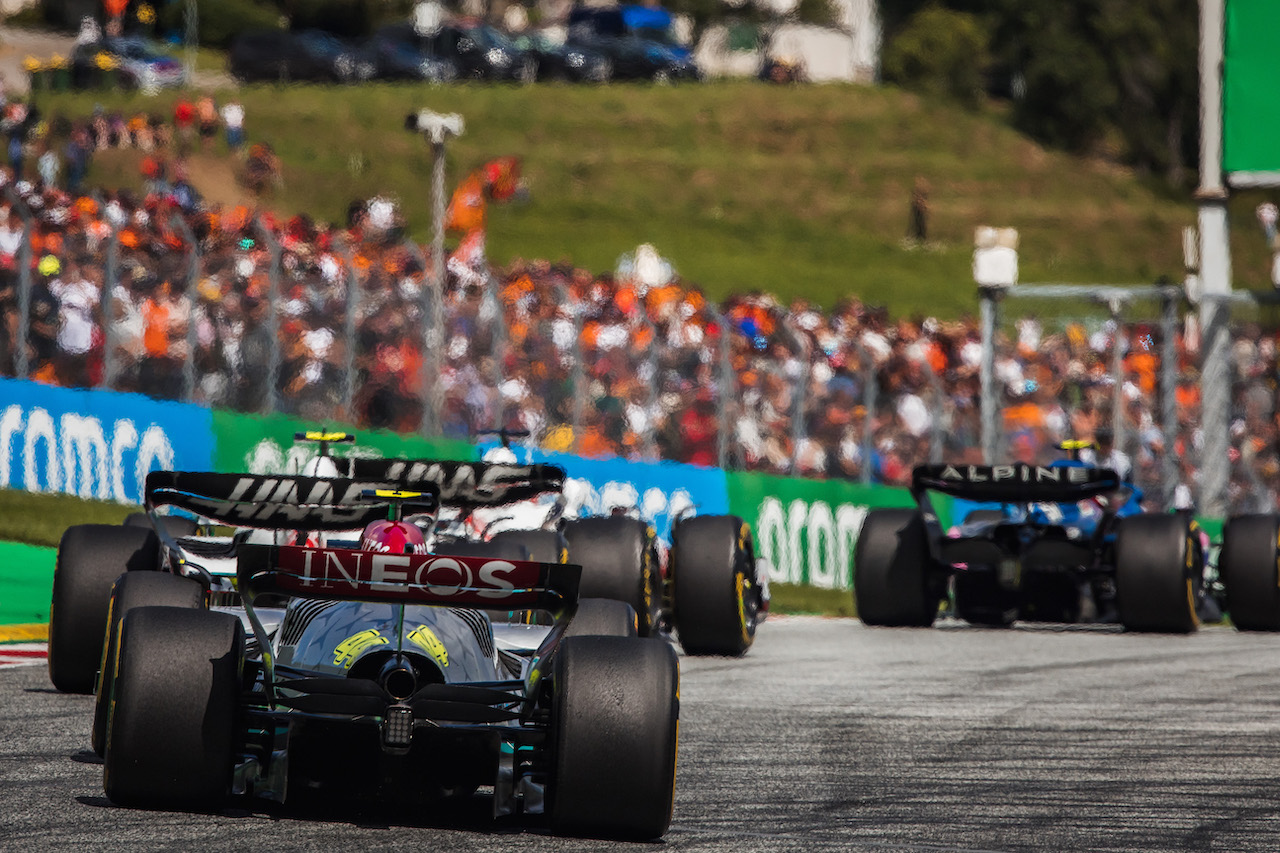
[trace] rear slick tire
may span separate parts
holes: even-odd
[[[1218,564],[1220,578],[1224,586],[1226,611],[1236,628],[1245,631],[1280,631],[1280,517],[1273,514],[1253,514],[1233,517],[1226,522]]]
[[[197,581],[165,572],[128,572],[121,575],[113,584],[108,611],[107,629],[98,679],[92,735],[92,749],[100,758],[105,754],[108,710],[114,681],[119,640],[119,627],[125,615],[136,608],[148,606],[169,606],[190,609],[202,609],[205,598],[204,589]]]
[[[743,656],[753,644],[762,603],[755,568],[754,552],[750,529],[741,519],[730,516],[698,516],[681,522],[674,528],[671,563],[674,619],[677,635],[684,652],[693,655]]]
[[[159,542],[153,530],[115,525],[87,524],[69,527],[63,534],[58,549],[52,590],[48,650],[48,662],[51,681],[62,692],[87,694],[93,692],[95,679],[101,660],[107,624],[107,612],[113,581],[126,571],[153,571],[159,568]]]
[[[866,625],[895,627],[929,627],[936,618],[942,595],[931,577],[932,566],[922,514],[915,509],[881,509],[869,511],[865,519],[854,551],[854,598],[858,616]]]
[[[678,666],[675,652],[668,642],[654,638],[574,637],[561,641],[552,664],[553,689],[549,800],[550,823],[555,833],[642,840],[661,837],[668,829],[673,811],[678,728]]]
[[[1197,572],[1201,570],[1196,557],[1198,550],[1191,528],[1182,516],[1169,514],[1143,514],[1122,519],[1118,529],[1115,549],[1117,606],[1121,623],[1127,631],[1174,633],[1189,633],[1197,629],[1196,594]]]
[[[122,622],[117,673],[110,701],[103,781],[106,796],[117,805],[147,808],[176,808],[202,811],[217,810],[230,792],[245,634],[239,618],[227,613],[171,607],[143,607],[132,610]]]

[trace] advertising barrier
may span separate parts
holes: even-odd
[[[61,492],[85,498],[141,504],[143,484],[149,470],[180,469],[208,469],[212,463],[211,411],[194,405],[157,401],[142,395],[82,389],[65,389],[33,382],[0,378],[0,486],[34,492]]]
[[[767,562],[770,582],[810,585],[830,589],[850,589],[852,585],[852,557],[863,520],[869,509],[883,507],[914,507],[915,503],[907,489],[868,486],[841,481],[811,481],[758,474],[729,472],[725,474],[729,511],[751,524],[755,537],[757,557]]]
[[[725,473],[718,469],[671,462],[647,463],[616,459],[594,460],[563,454],[534,451],[526,461],[558,464],[566,469],[566,516],[606,515],[614,507],[637,507],[641,517],[653,525],[658,536],[669,543],[672,520],[693,506],[700,515],[729,513]]]
[[[477,451],[469,442],[441,438],[430,439],[378,430],[366,430],[308,422],[282,415],[262,416],[215,410],[212,414],[214,470],[227,473],[244,472],[259,474],[300,473],[305,463],[318,454],[318,444],[294,442],[295,433],[321,429],[329,431],[344,430],[356,433],[357,442],[337,450],[342,455],[382,458],[433,458],[453,460],[475,460]]]

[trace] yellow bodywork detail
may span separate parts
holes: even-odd
[[[304,434],[306,440],[315,441],[324,441],[329,442],[345,440],[349,434],[345,432],[332,432],[308,431]]]
[[[415,629],[407,635],[407,639],[421,648],[443,668],[448,667],[448,654],[445,646],[428,626],[423,625]]]
[[[375,491],[376,496],[381,498],[402,499],[409,499],[418,498],[423,496],[423,492],[414,491],[379,489]]]
[[[334,651],[333,665],[349,669],[358,656],[371,646],[388,644],[388,639],[384,637],[375,629],[368,629],[358,633],[338,644]]]

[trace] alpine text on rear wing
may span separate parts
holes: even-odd
[[[1124,485],[1116,471],[1110,469],[1079,466],[1039,466],[1021,463],[1003,465],[926,464],[914,467],[911,490],[918,500],[927,490],[952,496],[987,501],[1030,502],[1073,502],[1119,490]]]

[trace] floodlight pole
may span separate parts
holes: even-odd
[[[1228,456],[1231,379],[1229,373],[1231,274],[1227,212],[1228,195],[1222,174],[1222,69],[1224,57],[1224,0],[1201,0],[1199,60],[1200,80],[1200,183],[1196,194],[1200,240],[1200,277],[1203,289],[1200,307],[1202,342],[1201,396],[1204,443],[1200,461],[1202,475],[1199,511],[1210,517],[1223,517],[1226,511],[1225,497],[1229,474]]]
[[[186,0],[184,8],[184,24],[185,28],[184,39],[184,61],[187,86],[194,85],[194,80],[196,61],[196,54],[198,43],[198,13],[197,0]]]
[[[436,295],[436,310],[428,323],[424,323],[424,345],[423,362],[424,378],[424,403],[421,429],[425,435],[439,435],[442,430],[442,383],[444,322],[443,315],[445,284],[444,237],[445,227],[445,207],[444,192],[446,143],[451,138],[459,136],[465,131],[463,117],[457,114],[438,114],[426,109],[406,117],[406,129],[424,134],[431,146],[433,157],[432,197],[433,201],[433,285]],[[431,384],[429,394],[425,382],[428,378]]]

